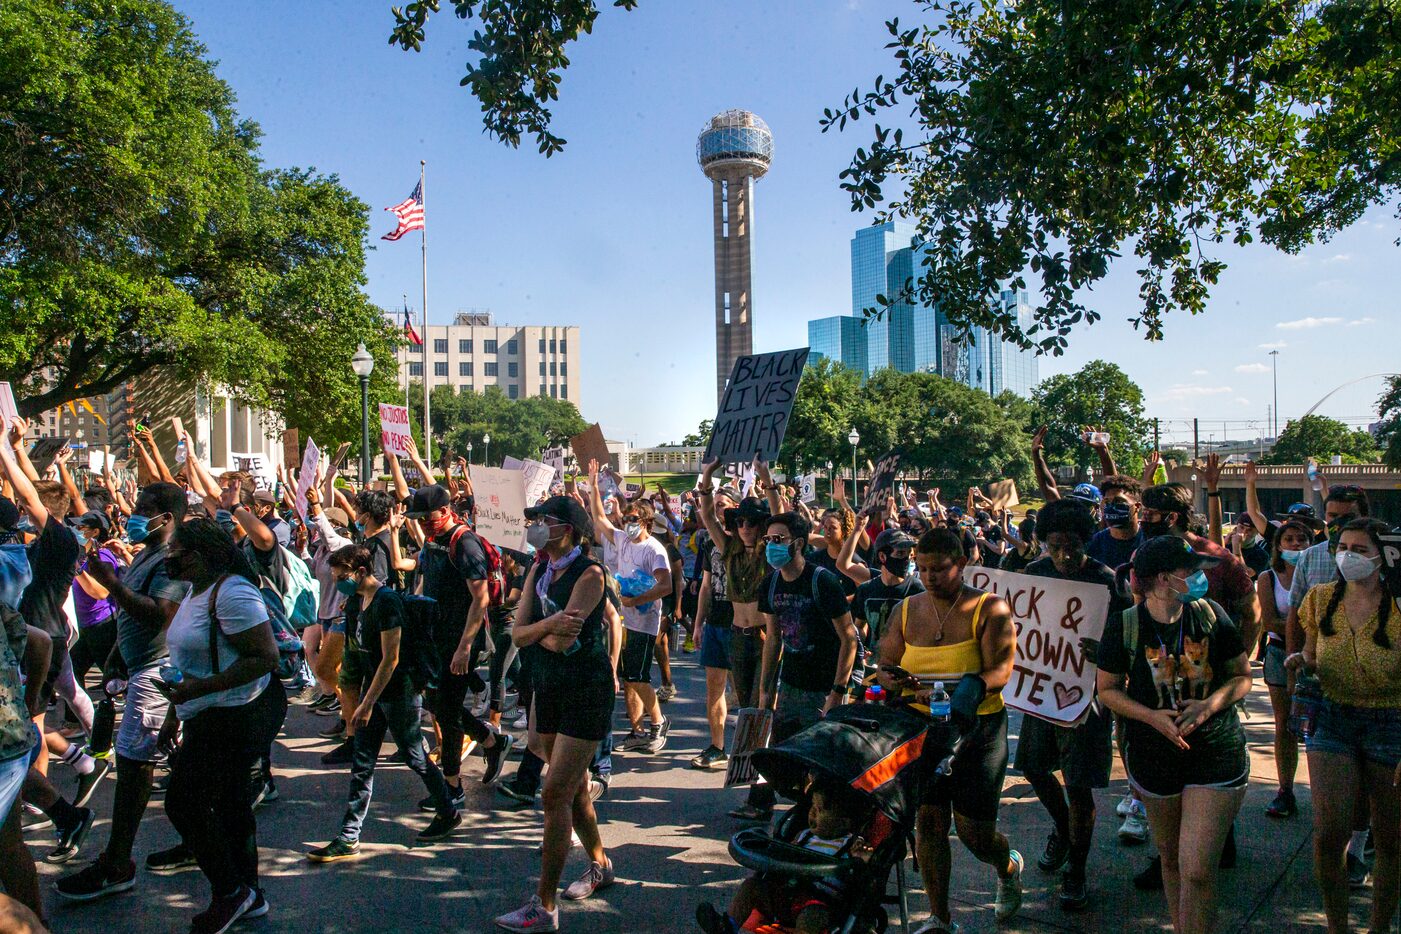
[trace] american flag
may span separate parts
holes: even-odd
[[[416,346],[421,346],[424,342],[415,328],[407,305],[405,304],[403,311],[403,322],[404,332],[406,337],[410,343]]]
[[[420,230],[424,228],[424,206],[421,180],[408,198],[399,204],[385,209],[394,213],[398,221],[398,229],[381,237],[385,240],[395,241],[401,238],[405,234],[414,230]]]

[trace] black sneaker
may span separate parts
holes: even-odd
[[[729,758],[723,749],[711,745],[689,761],[692,768],[707,770],[727,763]]]
[[[337,695],[333,693],[327,694],[322,692],[309,706],[309,710],[316,712],[322,710],[334,701],[338,700]]]
[[[1062,837],[1058,832],[1053,830],[1049,837],[1044,851],[1037,864],[1040,870],[1047,873],[1055,872],[1064,866],[1069,856],[1069,844],[1068,839]]]
[[[57,896],[69,901],[80,902],[93,900],[132,889],[135,883],[135,863],[129,860],[124,868],[115,871],[109,870],[103,861],[99,859],[78,872],[60,879],[53,885]]]
[[[1267,808],[1265,813],[1269,816],[1275,818],[1287,818],[1294,817],[1297,813],[1297,804],[1295,796],[1292,791],[1280,790]]]
[[[513,782],[507,782],[496,785],[496,792],[509,800],[508,807],[512,809],[533,806],[537,800],[537,796],[533,793],[528,793],[520,788]]]
[[[255,810],[265,804],[273,802],[280,798],[280,793],[272,781],[266,781],[256,796],[253,802],[252,806]]]
[[[483,784],[492,784],[499,778],[510,751],[515,742],[514,737],[508,734],[497,734],[495,744],[489,748],[483,750],[486,766],[481,780]]]
[[[244,913],[241,920],[246,920],[258,918],[266,916],[269,912],[270,908],[263,892],[257,888],[252,889],[255,897],[251,906]]]
[[[1136,889],[1143,891],[1157,891],[1163,888],[1160,857],[1154,856],[1146,869],[1133,877],[1133,884]]]
[[[335,716],[340,719],[339,715],[342,713],[342,706],[339,698],[335,695],[329,695],[322,705],[313,709],[314,713],[319,716]]]
[[[418,842],[433,842],[447,838],[462,822],[462,816],[459,810],[454,809],[449,815],[440,814],[435,816],[428,826],[417,835]]]
[[[182,842],[170,848],[152,853],[146,857],[145,864],[147,871],[160,874],[173,874],[198,868],[198,864],[191,850]]]
[[[324,846],[311,849],[307,853],[307,859],[312,862],[319,863],[327,863],[352,858],[358,855],[359,842],[351,842],[337,837]]]
[[[448,802],[453,808],[461,809],[465,804],[465,793],[460,787],[456,788],[448,784]],[[437,808],[431,795],[418,801],[418,807],[420,811],[432,813],[436,812]]]
[[[102,778],[110,772],[112,767],[111,762],[105,758],[95,758],[95,766],[92,772],[85,775],[79,775],[73,804],[78,807],[86,806]]]
[[[1067,872],[1062,875],[1059,903],[1062,909],[1068,911],[1076,911],[1085,909],[1088,904],[1088,893],[1086,880],[1083,874]]]
[[[322,764],[330,766],[339,765],[348,765],[353,761],[354,744],[352,739],[346,738],[337,747],[321,757]]]
[[[95,820],[95,813],[91,808],[78,808],[80,818],[71,826],[66,828],[58,827],[58,846],[43,857],[45,862],[56,864],[67,862],[76,855],[91,829]]]
[[[1349,851],[1346,855],[1346,869],[1350,888],[1355,890],[1364,889],[1370,880],[1370,872],[1366,862]]]
[[[223,934],[255,905],[256,891],[246,886],[241,886],[229,895],[214,898],[206,911],[196,915],[191,924],[190,934]]]
[[[345,738],[345,731],[346,725],[344,719],[338,718],[328,729],[322,730],[317,733],[317,737],[328,739],[338,739]]]

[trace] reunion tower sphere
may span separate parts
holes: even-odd
[[[755,114],[733,108],[714,116],[703,129],[697,141],[697,159],[704,173],[713,180],[720,174],[741,174],[759,178],[767,172],[773,153],[773,138],[767,124]]]

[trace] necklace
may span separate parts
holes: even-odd
[[[952,615],[962,593],[961,586],[960,591],[951,601],[947,610],[943,615],[939,613],[936,602],[938,598],[930,592],[930,603],[931,611],[938,625],[938,629],[934,640],[936,644],[942,642],[944,634],[946,620]]]

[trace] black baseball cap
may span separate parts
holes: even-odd
[[[1296,521],[1310,528],[1315,532],[1319,532],[1326,528],[1326,524],[1317,514],[1315,509],[1312,505],[1300,502],[1292,505],[1283,513],[1276,516],[1276,520],[1281,524],[1288,521]]]
[[[876,538],[873,548],[873,552],[893,551],[899,548],[915,548],[916,540],[901,529],[896,528],[883,530]]]
[[[443,486],[439,484],[433,484],[417,489],[413,494],[409,501],[406,513],[408,517],[416,520],[426,518],[429,513],[450,506],[452,501],[451,493]]]
[[[75,524],[80,527],[95,528],[105,533],[110,531],[111,527],[109,520],[103,513],[95,511],[89,511],[76,519]]]
[[[1144,581],[1162,573],[1183,570],[1191,571],[1213,567],[1221,563],[1221,559],[1195,551],[1185,539],[1171,535],[1162,535],[1149,540],[1137,549],[1132,560],[1133,572],[1137,578]]]
[[[529,507],[524,510],[524,515],[527,520],[546,518],[572,526],[581,538],[591,540],[593,536],[593,523],[581,504],[569,496],[560,495],[550,497],[538,505]]]

